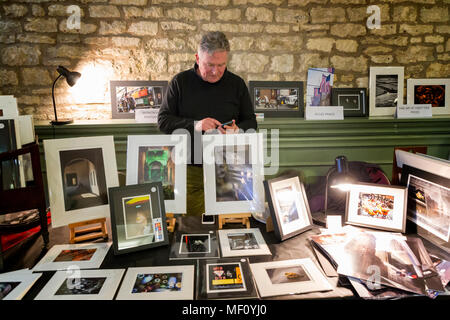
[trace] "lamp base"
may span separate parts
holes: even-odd
[[[71,119],[58,119],[58,121],[51,121],[50,123],[53,125],[64,125],[68,124],[73,123],[73,120]]]

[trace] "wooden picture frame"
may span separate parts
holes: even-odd
[[[333,106],[343,106],[344,117],[368,117],[367,98],[367,88],[332,88],[332,93],[331,100]]]
[[[442,78],[440,79],[407,79],[407,104],[432,104],[432,115],[437,115],[450,114],[450,78]]]
[[[404,73],[404,67],[370,67],[369,84],[369,113],[370,117],[375,116],[394,116],[398,105],[403,105]]]

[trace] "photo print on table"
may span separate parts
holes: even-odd
[[[255,236],[253,233],[248,233],[242,232],[244,233],[232,233],[228,234],[228,238],[230,249],[231,250],[240,250],[259,249],[259,246]]]
[[[72,250],[62,250],[58,255],[53,261],[56,262],[79,261],[89,261],[93,256],[97,249],[74,249]]]
[[[251,256],[258,255],[271,255],[270,250],[265,241],[260,230],[257,228],[251,228],[247,229],[222,229],[218,230],[222,256],[227,257]]]
[[[242,268],[240,263],[223,263],[219,264],[207,264],[206,267],[207,275],[206,273],[207,283],[207,293],[227,292],[246,291],[245,282],[243,276],[241,272]]]
[[[298,264],[298,266],[287,267],[273,268],[267,268],[266,271],[273,285],[279,284],[299,282],[308,281],[312,281],[302,266]]]
[[[169,260],[186,259],[198,259],[217,258],[220,256],[219,245],[216,232],[212,230],[208,232],[197,231],[199,232],[188,233],[179,231],[175,231],[172,241],[169,256]]]
[[[19,270],[0,274],[0,300],[18,300],[22,299],[29,290],[40,277],[41,277],[42,273],[33,273],[29,270]]]
[[[182,234],[179,250],[179,254],[202,253],[211,253],[211,239],[209,234]]]
[[[181,291],[182,287],[182,273],[155,273],[151,274],[150,273],[146,274],[139,274],[136,276],[136,280],[131,293],[156,292],[164,292]]]

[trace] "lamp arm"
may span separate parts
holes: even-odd
[[[55,102],[54,91],[55,85],[57,81],[62,75],[60,73],[53,83],[52,88],[52,97],[54,112],[55,118],[55,122],[59,121],[58,120],[57,117],[56,106]]]
[[[331,168],[330,168],[327,174],[326,179],[325,199],[324,204],[324,213],[326,216],[327,208],[327,204],[329,184],[329,177],[331,174],[332,173],[336,171],[336,169],[337,168],[333,167]]]

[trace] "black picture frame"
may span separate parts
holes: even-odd
[[[166,93],[168,86],[168,81],[157,81],[135,80],[111,80],[110,85],[111,105],[112,119],[135,119],[135,109],[159,109]],[[134,106],[128,107],[129,105],[126,99],[121,100],[121,97],[125,98],[126,93],[131,94],[134,100]],[[134,110],[131,112],[128,110],[130,109]]]
[[[367,88],[332,88],[332,92],[331,101],[333,106],[343,106],[344,117],[368,117],[367,98]]]
[[[113,240],[114,255],[118,255],[152,248],[167,245],[169,244],[163,190],[161,182],[150,183],[120,187],[108,188],[110,203],[111,225]],[[127,217],[124,203],[125,199],[136,200],[136,205],[128,209],[130,216],[135,214],[136,218],[136,225],[131,224],[127,225]],[[138,213],[138,209],[147,214],[150,213],[151,222],[146,225],[138,222],[148,220],[148,216],[143,218],[143,213],[139,218]],[[144,231],[137,230],[138,226],[145,226]],[[137,208],[138,204],[142,206]],[[128,228],[129,226],[134,229]],[[150,231],[147,230],[151,227]]]
[[[267,200],[270,213],[274,227],[274,232],[276,237],[279,241],[283,241],[293,237],[310,229],[313,227],[313,222],[308,201],[303,183],[302,183],[297,175],[284,175],[279,177],[263,181]],[[298,195],[298,199],[294,199],[297,211],[297,220],[302,214],[302,220],[304,223],[297,228],[287,228],[283,231],[283,225],[287,224],[281,220],[281,213],[278,209],[275,198],[276,194],[275,184],[279,185],[282,189],[283,184],[289,187],[295,184],[298,188],[292,189],[292,193]],[[304,205],[300,208],[298,206],[299,203]],[[296,221],[294,219],[288,222]],[[292,216],[290,212],[288,216]],[[286,232],[287,229],[291,232]]]
[[[264,117],[300,117],[300,118],[304,116],[304,87],[303,82],[299,81],[249,81],[249,89],[255,114],[261,113],[264,114]],[[261,90],[271,90],[267,99],[263,99]],[[286,90],[290,90],[286,96]],[[264,103],[265,107],[260,107]]]

